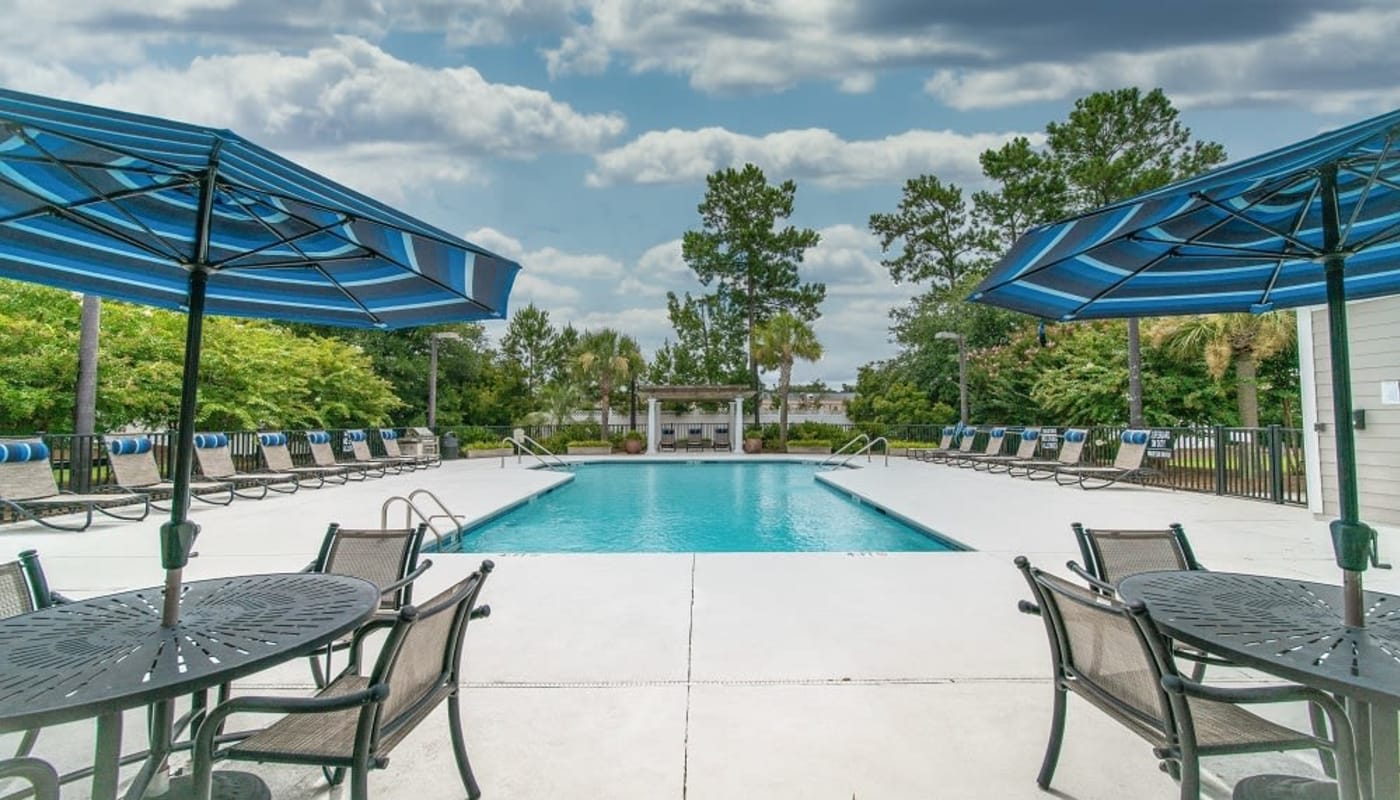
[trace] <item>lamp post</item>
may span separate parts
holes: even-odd
[[[960,423],[963,427],[968,425],[969,410],[968,405],[968,392],[966,370],[966,354],[965,337],[959,333],[948,331],[943,331],[935,334],[933,339],[940,340],[956,340],[958,344],[960,417]]]
[[[438,360],[438,344],[439,340],[462,341],[462,336],[458,333],[449,331],[430,334],[430,356],[428,384],[427,425],[430,429],[436,430],[436,415]]]

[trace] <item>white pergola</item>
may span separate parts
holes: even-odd
[[[750,387],[739,385],[693,385],[689,386],[640,386],[637,391],[647,397],[647,454],[658,453],[659,431],[659,404],[664,401],[689,402],[731,402],[732,417],[730,441],[731,452],[738,453],[742,449],[743,396],[753,391]]]

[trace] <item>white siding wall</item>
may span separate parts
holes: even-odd
[[[1400,379],[1400,296],[1350,304],[1348,310],[1354,408],[1366,411],[1366,429],[1356,431],[1356,446],[1362,519],[1373,524],[1400,525],[1400,405],[1382,405],[1380,381]],[[1324,514],[1333,516],[1338,513],[1335,440],[1333,434],[1332,383],[1327,313],[1325,309],[1312,312],[1313,338],[1312,359],[1316,381],[1317,419],[1327,426],[1318,438]]]

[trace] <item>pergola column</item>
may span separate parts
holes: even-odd
[[[647,403],[647,454],[656,454],[658,450],[659,424],[659,402],[657,398],[649,397]]]
[[[739,396],[734,399],[732,406],[733,411],[732,434],[730,440],[731,452],[736,453],[741,452],[743,439],[743,397]]]

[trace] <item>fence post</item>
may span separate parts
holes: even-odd
[[[1213,427],[1214,441],[1215,491],[1216,495],[1225,495],[1227,486],[1227,469],[1226,460],[1227,456],[1226,437],[1224,426],[1217,425]]]
[[[1271,487],[1272,501],[1279,504],[1285,503],[1284,488],[1284,474],[1282,452],[1282,434],[1280,426],[1276,424],[1268,425]]]

